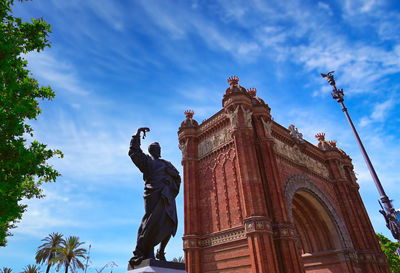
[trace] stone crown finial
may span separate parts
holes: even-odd
[[[184,113],[186,117],[186,118],[190,119],[193,118],[194,112],[193,110],[186,110]]]
[[[227,80],[227,81],[231,86],[234,85],[238,84],[239,80],[239,77],[237,76],[230,76]]]
[[[247,90],[248,94],[252,97],[255,97],[257,92],[256,88],[248,88]]]
[[[322,133],[318,133],[314,136],[320,141],[324,141],[325,139],[325,133],[321,132]]]

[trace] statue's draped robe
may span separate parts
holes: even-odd
[[[148,155],[144,154],[140,147],[140,136],[133,136],[130,147],[129,154],[133,162],[140,170],[143,174],[143,179],[145,183],[144,193],[145,213],[138,231],[136,248],[134,252],[135,257],[154,258],[154,247],[163,240],[171,236],[175,236],[178,224],[175,199],[178,193],[181,180],[178,172],[174,166],[168,161],[161,159],[155,159]]]

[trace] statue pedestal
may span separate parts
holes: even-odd
[[[185,264],[183,263],[171,262],[155,260],[156,259],[145,259],[147,260],[143,260],[139,265],[137,265],[133,270],[129,264],[128,265],[128,269],[127,273],[186,273],[185,268]]]

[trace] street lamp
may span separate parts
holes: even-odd
[[[345,115],[352,129],[367,165],[376,186],[380,195],[381,204],[382,210],[379,211],[384,217],[386,221],[386,225],[391,232],[394,238],[400,241],[400,218],[399,211],[396,211],[392,205],[391,201],[386,194],[381,184],[372,164],[359,136],[351,119],[343,102],[344,101],[343,97],[344,97],[343,89],[337,89],[333,75],[334,71],[324,74],[321,73],[321,76],[326,79],[333,88],[331,95],[340,104]],[[400,257],[400,253],[398,249],[399,255]]]

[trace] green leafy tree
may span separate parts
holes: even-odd
[[[31,22],[22,22],[21,18],[14,17],[11,10],[14,0],[0,0],[0,7],[0,183],[0,246],[5,246],[7,242],[6,237],[11,235],[9,231],[21,218],[27,206],[19,203],[24,198],[43,198],[41,183],[55,181],[60,174],[45,162],[56,155],[62,157],[61,151],[48,149],[46,145],[34,140],[28,143],[26,137],[33,137],[33,131],[27,120],[36,119],[41,112],[39,105],[39,100],[52,100],[55,95],[50,87],[39,87],[38,83],[34,78],[30,77],[31,73],[26,69],[27,62],[22,55],[32,51],[41,51],[45,48],[50,46],[47,37],[51,27],[42,19],[31,19]]]
[[[58,271],[61,267],[65,267],[65,273],[68,273],[69,266],[70,268],[71,266],[74,272],[76,268],[84,269],[84,265],[79,258],[85,259],[87,251],[85,248],[79,248],[85,242],[79,242],[79,237],[75,236],[69,236],[67,239],[62,241],[61,247],[57,248],[56,256],[51,261],[58,264],[56,270]]]
[[[7,267],[2,267],[4,268],[0,269],[0,273],[11,273],[12,271],[12,269]]]
[[[397,253],[397,249],[400,247],[400,243],[393,242],[381,234],[377,234],[378,240],[380,244],[381,248],[383,252],[386,256],[388,260],[390,268],[393,273],[400,273],[400,258]]]
[[[39,267],[36,265],[29,265],[24,267],[22,272],[20,273],[40,273],[40,267]]]
[[[51,234],[43,239],[44,243],[40,246],[39,247],[35,257],[36,261],[36,263],[40,264],[47,263],[47,266],[46,273],[49,273],[50,268],[53,264],[53,260],[56,256],[57,252],[57,248],[59,248],[60,247],[63,240],[63,235],[59,233],[51,233]]]

